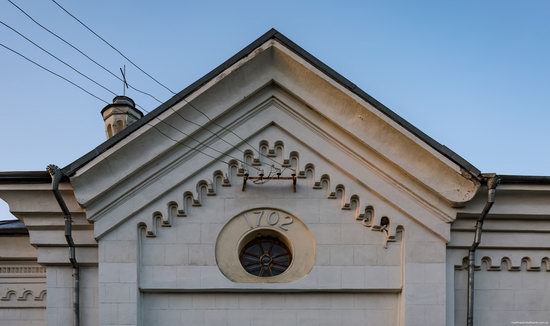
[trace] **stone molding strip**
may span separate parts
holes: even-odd
[[[8,288],[4,294],[4,295],[0,296],[0,301],[45,301],[47,293],[45,289],[36,294],[31,290],[23,289],[19,294],[17,290]]]
[[[532,272],[545,271],[550,272],[550,257],[543,257],[540,262],[540,265],[534,265],[533,259],[529,257],[522,257],[520,265],[514,265],[509,257],[502,257],[500,261],[496,260],[494,261],[499,263],[498,265],[494,264],[492,257],[484,256],[481,260],[481,265],[476,265],[474,270],[499,271],[505,270],[510,271],[528,271]],[[455,271],[462,271],[467,270],[468,266],[468,257],[464,257],[461,265],[455,265]]]
[[[219,170],[214,171],[211,179],[204,179],[197,182],[195,192],[189,191],[184,191],[181,209],[176,201],[170,201],[167,205],[167,211],[164,215],[161,211],[155,211],[152,215],[151,222],[146,225],[146,237],[156,237],[158,225],[165,227],[170,227],[175,217],[187,217],[191,207],[201,207],[208,196],[216,196],[217,186],[228,187],[232,186],[234,176],[241,177],[247,173],[245,165],[236,160],[230,160],[228,164],[228,170],[226,174]],[[370,205],[362,207],[359,195],[355,194],[347,195],[345,185],[339,184],[332,188],[329,174],[323,174],[318,181],[314,182],[312,188],[325,191],[327,199],[337,200],[341,210],[351,210],[354,218],[372,231],[377,231],[384,234],[384,246],[387,247],[388,242],[395,242],[399,240],[399,235],[403,230],[403,225],[393,225],[389,217],[385,216],[376,216],[374,207]],[[262,166],[262,155],[274,159],[279,156],[283,157],[284,143],[280,140],[274,142],[274,146],[269,148],[269,141],[261,140],[259,146],[261,157],[254,157],[254,151],[248,149],[243,152],[243,161],[252,166]],[[290,168],[296,170],[296,177],[300,179],[314,178],[315,174],[314,164],[310,163],[305,164],[304,169],[299,169],[299,152],[293,151],[289,153],[288,159],[283,159],[281,166],[285,168]]]
[[[46,269],[45,267],[37,266],[0,266],[0,274],[13,274],[11,273],[20,274],[29,274],[27,273],[36,274],[44,274],[46,273]]]

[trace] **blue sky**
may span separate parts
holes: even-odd
[[[484,172],[495,172],[503,174],[550,175],[550,1],[535,1],[342,1],[79,1],[57,0],[141,66],[175,91],[180,90],[205,74],[272,27],[281,32],[436,140],[452,149]],[[43,170],[48,163],[65,166],[105,140],[103,123],[99,112],[104,104],[54,76],[42,71],[0,47],[0,171],[27,170]],[[51,2],[44,0],[12,0],[44,25],[55,31],[113,71],[126,64],[129,82],[165,100],[171,95],[132,67],[117,54],[85,30]],[[0,2],[0,19],[117,93],[122,91],[121,83],[96,67],[80,55],[36,26],[6,1]],[[10,30],[0,25],[0,41],[78,83],[109,102],[113,96],[42,53]],[[128,95],[148,110],[155,109],[156,103],[129,90]],[[6,205],[0,202],[0,219],[8,217]]]

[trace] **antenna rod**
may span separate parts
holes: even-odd
[[[126,72],[125,65],[123,65],[123,68],[120,68],[120,71],[122,75],[123,87],[123,96],[125,96],[125,92],[128,87],[129,87],[126,78]]]

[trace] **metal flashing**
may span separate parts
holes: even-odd
[[[518,175],[499,175],[501,184],[514,184],[537,185],[550,185],[550,176],[540,176]]]
[[[51,178],[47,171],[12,171],[8,172],[0,172],[0,184],[26,184],[47,183],[51,183]]]

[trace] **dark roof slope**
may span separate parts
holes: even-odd
[[[24,223],[19,220],[3,220],[5,221],[0,221],[0,235],[25,234],[28,234],[28,231]]]
[[[275,39],[286,46],[292,51],[357,95],[366,101],[417,137],[476,177],[480,177],[480,171],[475,167],[450,149],[434,140],[381,103],[331,68],[300,47],[275,29],[271,29],[263,35],[250,44],[226,61],[149,113],[141,119],[72,163],[63,168],[64,173],[69,176],[73,175],[78,169],[113,146],[136,130],[152,120],[170,107],[181,101],[197,89],[253,51],[267,41],[271,39]]]

